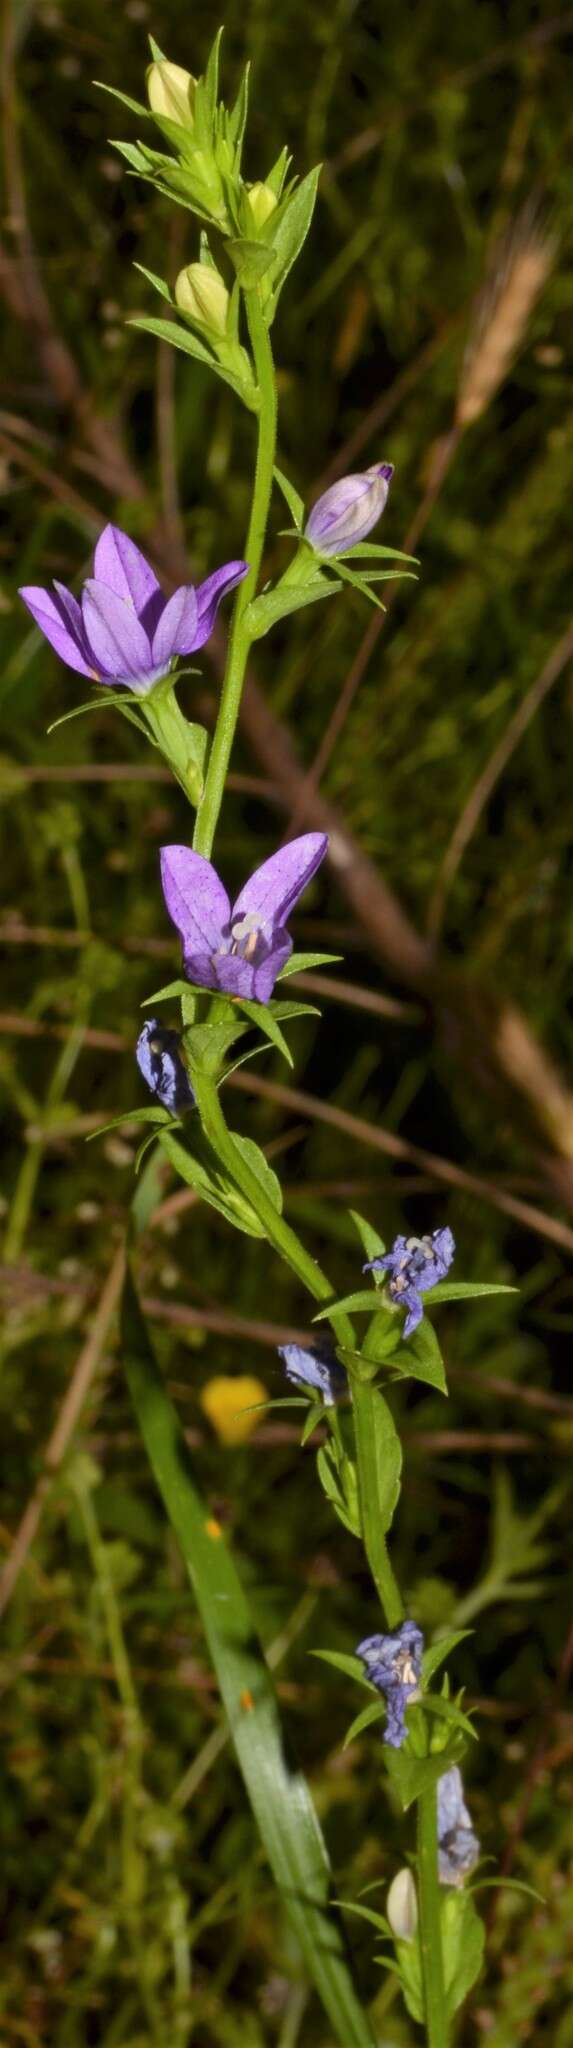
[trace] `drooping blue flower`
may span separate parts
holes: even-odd
[[[433,1287],[447,1275],[455,1253],[455,1242],[451,1230],[447,1226],[420,1237],[398,1235],[388,1253],[377,1257],[365,1265],[363,1271],[382,1270],[389,1274],[388,1292],[392,1301],[407,1310],[402,1336],[407,1339],[419,1325],[423,1315],[422,1294]]]
[[[454,1765],[438,1780],[437,1795],[438,1829],[438,1858],[439,1878],[441,1883],[459,1887],[478,1861],[480,1854],[480,1845],[471,1825],[471,1817],[465,1804],[463,1792],[463,1782],[459,1768]]]
[[[19,593],[39,628],[65,663],[73,669],[108,687],[121,685],[145,697],[156,682],[169,672],[174,657],[198,651],[211,635],[220,599],[246,576],[249,566],[242,560],[227,563],[197,586],[183,585],[167,599],[152,568],[134,541],[111,523],[102,530],[94,553],[94,576],[85,580],[80,601],[61,583],[54,581],[53,592],[34,586],[21,587]]]
[[[182,937],[184,968],[189,979],[203,987],[268,1004],[276,978],[290,956],[293,944],[286,922],[327,852],[328,840],[325,834],[311,832],[289,841],[259,867],[243,887],[233,905],[211,861],[185,845],[171,845],[161,849],[161,880],[167,911]]]
[[[385,1695],[387,1712],[384,1740],[387,1745],[397,1749],[401,1747],[407,1735],[405,1712],[406,1705],[418,1696],[424,1640],[422,1632],[412,1620],[406,1619],[394,1633],[386,1635],[379,1634],[363,1640],[357,1647],[356,1654],[362,1659],[369,1679]]]
[[[136,1044],[136,1059],[141,1073],[149,1088],[164,1108],[179,1116],[194,1106],[195,1098],[181,1054],[181,1040],[178,1032],[161,1024],[157,1019],[149,1019],[144,1025]]]
[[[323,556],[334,556],[343,553],[363,540],[374,527],[384,510],[393,473],[393,464],[385,462],[373,465],[364,472],[351,474],[340,479],[319,497],[311,511],[305,527],[305,539]]]
[[[344,1368],[337,1359],[332,1345],[327,1338],[307,1347],[292,1343],[277,1348],[279,1355],[284,1362],[287,1378],[295,1385],[309,1387],[321,1394],[325,1407],[333,1406],[347,1388],[347,1378]]]

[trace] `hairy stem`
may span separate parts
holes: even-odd
[[[193,844],[196,851],[209,858],[211,854],[238,716],[251,638],[245,619],[246,610],[255,593],[265,538],[272,484],[276,437],[277,398],[274,366],[268,333],[257,290],[244,294],[260,397],[256,467],[250,518],[245,548],[250,572],[240,586],[236,599],[226,669],[203,795],[197,815]]]
[[[440,1915],[440,1894],[438,1874],[437,1813],[437,1789],[434,1783],[423,1792],[417,1803],[417,1839],[420,1918],[420,1937],[426,2025],[427,2048],[448,2048],[449,2031],[445,1993]]]

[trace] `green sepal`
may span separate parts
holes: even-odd
[[[344,1750],[366,1729],[384,1719],[386,1714],[386,1708],[382,1700],[373,1700],[370,1705],[361,1710],[351,1723],[344,1738],[343,1746]]]
[[[392,1368],[403,1378],[413,1378],[431,1386],[447,1396],[448,1391],[443,1359],[433,1326],[424,1316],[418,1327],[405,1342],[400,1342],[391,1359]]]
[[[149,120],[154,118],[150,107],[138,102],[110,84],[96,79],[93,83],[96,89],[100,89],[116,100],[139,118]]]
[[[276,217],[270,216],[269,225],[272,229],[274,259],[271,296],[265,309],[265,317],[269,326],[274,318],[279,296],[287,276],[303,246],[310,228],[316,200],[318,181],[322,166],[318,165],[293,190],[276,225]]]
[[[477,1740],[476,1731],[471,1721],[457,1704],[443,1695],[438,1694],[426,1693],[423,1700],[424,1710],[429,1716],[450,1724],[453,1728],[458,1728],[472,1739]]]
[[[115,692],[105,685],[101,685],[98,697],[87,701],[67,712],[51,723],[47,730],[48,737],[60,727],[80,716],[93,711],[97,711],[113,705],[148,738],[147,732],[143,719],[131,709],[131,705],[140,705],[142,700],[135,693],[125,692]]]
[[[168,283],[158,275],[150,270],[143,264],[135,262],[133,268],[138,271],[167,302],[170,305],[174,304],[171,289]]]
[[[267,1040],[272,1043],[285,1059],[290,1067],[293,1068],[293,1059],[277,1019],[273,1014],[271,1008],[255,1001],[239,998],[237,1002],[237,1008],[243,1011],[249,1023],[259,1029]]]
[[[281,981],[297,973],[301,973],[328,964],[338,964],[344,956],[325,953],[298,952],[294,951],[278,975],[277,980]]]
[[[250,73],[250,66],[248,62],[242,76],[238,92],[233,106],[226,115],[226,137],[235,154],[235,172],[239,172],[248,108]]]
[[[304,1448],[312,1436],[316,1427],[324,1421],[325,1415],[325,1408],[323,1403],[319,1401],[312,1401],[308,1408],[308,1412],[304,1423],[300,1441],[302,1449]]]
[[[185,980],[178,978],[169,984],[164,986],[143,1001],[142,1008],[149,1007],[153,1004],[165,1000],[174,1000],[184,996],[193,991],[192,985],[188,984]]]
[[[363,1665],[355,1655],[323,1649],[312,1649],[309,1654],[328,1664],[345,1675],[357,1681],[371,1693],[372,1689],[370,1681],[366,1678]]]
[[[212,1004],[209,1016],[200,1024],[192,1023],[185,1033],[185,1046],[191,1066],[195,1066],[210,1077],[218,1078],[221,1073],[227,1052],[249,1030],[249,1022],[241,1020],[237,1014],[237,1008],[226,1004],[220,1013]]]
[[[384,1241],[374,1226],[356,1210],[350,1209],[349,1214],[356,1228],[360,1242],[368,1260],[372,1260],[385,1254],[386,1248]],[[386,1275],[384,1271],[378,1276],[374,1273],[374,1283],[376,1287],[385,1283]]]
[[[473,1630],[462,1629],[450,1631],[436,1642],[424,1651],[422,1659],[422,1675],[425,1685],[447,1659],[460,1642],[472,1634]]]
[[[322,1445],[317,1453],[317,1472],[324,1491],[338,1517],[351,1534],[360,1537],[361,1533],[356,1472],[353,1463],[331,1440],[328,1444]]]
[[[281,469],[275,464],[273,474],[285,501],[298,533],[302,530],[305,508],[303,499]]]

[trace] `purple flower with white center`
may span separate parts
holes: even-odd
[[[321,1394],[325,1407],[333,1406],[347,1388],[347,1377],[344,1369],[336,1357],[334,1349],[329,1340],[325,1339],[307,1347],[292,1343],[278,1347],[278,1353],[284,1363],[288,1380],[298,1386],[308,1387]]]
[[[458,1767],[454,1766],[438,1779],[437,1794],[438,1834],[438,1866],[440,1883],[460,1887],[479,1859],[480,1845],[471,1825],[471,1817],[464,1801],[462,1776]]]
[[[382,1270],[389,1274],[388,1292],[392,1302],[408,1309],[403,1329],[403,1338],[407,1339],[419,1325],[423,1315],[422,1294],[436,1285],[446,1276],[455,1254],[455,1240],[449,1227],[444,1227],[420,1238],[397,1235],[390,1252],[365,1264],[363,1271]]]
[[[378,1634],[358,1644],[356,1654],[362,1659],[369,1679],[385,1695],[387,1712],[384,1740],[387,1745],[397,1749],[401,1747],[407,1735],[405,1709],[408,1703],[418,1697],[424,1639],[421,1631],[412,1620],[406,1619],[395,1633],[386,1635]]]
[[[342,554],[365,538],[377,523],[385,508],[390,483],[394,472],[392,464],[384,462],[372,466],[365,471],[341,478],[320,497],[312,508],[303,535],[319,553],[326,556]]]
[[[182,937],[184,970],[189,979],[203,987],[268,1004],[276,978],[290,956],[293,942],[286,928],[287,919],[327,852],[327,836],[311,832],[293,840],[261,865],[242,889],[233,907],[222,882],[210,861],[184,845],[170,845],[161,850],[161,880],[167,911]]]
[[[139,1069],[149,1088],[164,1108],[179,1116],[194,1106],[195,1098],[188,1075],[181,1056],[181,1042],[179,1032],[164,1026],[156,1019],[149,1019],[144,1025],[136,1044],[136,1058]]]
[[[197,586],[185,585],[166,598],[150,564],[135,543],[119,529],[109,523],[99,537],[94,554],[94,576],[84,583],[80,601],[62,584],[54,580],[53,593],[37,586],[22,587],[19,593],[45,637],[68,666],[96,682],[109,686],[125,686],[139,696],[146,696],[156,682],[167,674],[175,657],[196,652],[211,635],[220,599],[249,573],[244,561],[230,561]]]

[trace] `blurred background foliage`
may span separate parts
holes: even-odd
[[[282,464],[308,497],[327,476],[385,457],[397,466],[382,538],[417,548],[420,581],[398,585],[382,635],[352,593],[291,623],[256,649],[256,680],[281,724],[264,737],[256,705],[238,743],[218,850],[232,883],[312,806],[289,744],[373,866],[332,865],[298,916],[298,940],[343,953],[344,1000],[321,996],[324,1017],[294,1026],[295,1076],[272,1055],[256,1069],[268,1092],[237,1092],[231,1107],[280,1164],[287,1206],[345,1291],[358,1273],[347,1204],[361,1207],[384,1233],[452,1224],[461,1276],[518,1280],[519,1296],[440,1314],[452,1390],[448,1405],[424,1387],[399,1399],[408,1458],[395,1538],[397,1567],[416,1615],[428,1628],[458,1616],[476,1629],[456,1653],[455,1676],[477,1708],[480,1743],[468,1761],[469,1799],[485,1853],[542,1892],[544,1904],[488,1890],[489,1963],[456,2036],[458,2044],[573,2043],[570,1546],[572,1153],[569,847],[573,393],[571,378],[571,11],[516,0],[407,6],[230,0],[225,12],[225,86],[230,94],[247,54],[254,68],[247,175],[259,178],[286,137],[299,172],[324,160],[315,227],[277,318]],[[78,698],[76,680],[40,641],[15,597],[15,584],[85,574],[97,530],[110,515],[150,548],[167,578],[186,560],[198,575],[242,549],[252,458],[252,421],[217,384],[125,323],[151,305],[134,259],[171,276],[197,251],[194,222],[127,177],[106,137],[134,129],[91,82],[98,77],[140,98],[149,30],[173,60],[199,72],[220,17],[214,2],[5,0],[2,35],[5,179],[0,280],[5,300],[0,458],[6,513],[1,548],[5,976],[0,1050],[7,1109],[5,1164],[1,1714],[6,1765],[0,2042],[140,2048],[328,2048],[329,2039],[262,1861],[181,1566],[154,1493],[122,1381],[116,1326],[120,1244],[138,1139],[133,1126],[86,1147],[89,1129],[142,1100],[132,1055],[141,1003],[176,958],[157,887],[157,844],[189,834],[184,804],[128,724],[106,708],[45,735]],[[376,1736],[342,1750],[351,1692],[307,1653],[317,1643],[348,1649],[377,1622],[355,1543],[333,1522],[287,1411],[257,1419],[249,1441],[233,1441],[228,1377],[253,1374],[272,1399],[283,1392],[275,1344],[307,1316],[293,1281],[264,1250],[168,1186],[141,1259],[144,1297],[211,1509],[232,1535],[329,1841],[340,1896],[393,1875],[405,1834],[382,1789]],[[356,1973],[383,2048],[413,2048],[415,2033],[355,1921],[349,1923]],[[185,697],[212,719],[221,657],[217,646]],[[285,558],[278,500],[267,573]]]

